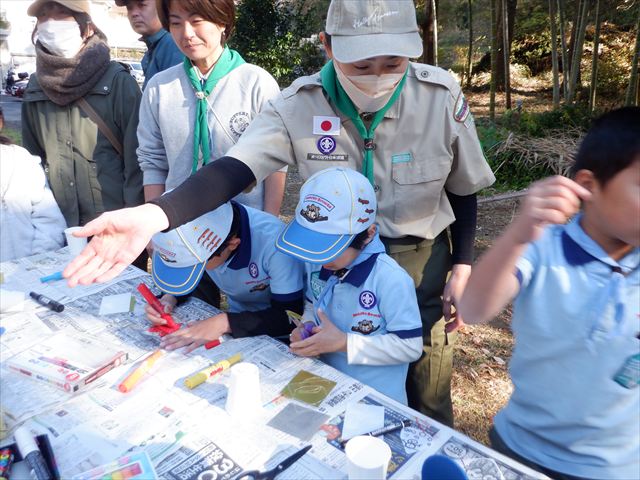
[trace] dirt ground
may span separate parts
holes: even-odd
[[[487,325],[475,326],[467,326],[459,333],[454,359],[454,372],[452,380],[452,394],[456,428],[478,441],[488,445],[487,433],[491,425],[493,416],[506,403],[512,388],[508,375],[507,366],[512,347],[512,338],[509,328],[510,310],[506,309],[500,316]],[[476,242],[476,256],[482,253],[512,220],[517,208],[517,200],[505,200],[479,204]],[[290,169],[287,179],[281,217],[285,222],[291,220],[295,209],[302,180],[295,169]]]

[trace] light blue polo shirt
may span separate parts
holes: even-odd
[[[346,276],[336,284],[331,300],[326,309],[327,316],[341,330],[349,334],[375,336],[392,333],[403,339],[422,336],[421,321],[413,282],[406,272],[390,257],[383,253],[372,255],[365,261],[351,268]],[[405,384],[408,367],[407,363],[387,365],[376,365],[348,364],[346,352],[335,352],[321,355],[321,359],[326,363],[406,405],[407,399]],[[334,273],[317,265],[305,264],[305,296],[315,303],[327,280]]]
[[[512,326],[516,343],[509,368],[515,389],[506,407],[495,416],[495,426],[502,439],[513,451],[534,462],[559,472],[587,478],[640,479],[640,388],[627,389],[613,380],[629,357],[640,352],[640,249],[635,249],[617,263],[581,229],[579,216],[567,225],[548,227],[539,241],[532,243],[518,263],[516,274],[522,286],[514,302]]]
[[[302,296],[303,282],[303,263],[278,251],[275,246],[275,241],[284,225],[278,218],[268,213],[233,202],[240,215],[240,234],[241,242],[234,256],[214,270],[206,270],[209,275],[222,292],[227,295],[229,307],[228,311],[234,313],[245,311],[257,311],[269,308],[271,299],[283,301],[293,300]]]

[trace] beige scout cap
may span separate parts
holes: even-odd
[[[90,2],[87,0],[36,0],[28,7],[27,14],[30,16],[36,16],[43,5],[52,1],[59,4],[64,6],[73,11],[76,12],[91,14],[90,9]]]
[[[351,63],[368,58],[379,56],[397,56],[413,58],[421,56],[423,50],[421,38],[418,31],[415,8],[413,0],[332,0],[328,12],[325,31],[331,35],[331,47],[335,60],[344,63]]]

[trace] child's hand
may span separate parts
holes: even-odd
[[[292,331],[289,336],[290,340],[290,343],[298,342],[302,340],[303,340],[302,335],[302,331],[304,330],[299,327],[295,327]]]
[[[184,354],[189,353],[202,345],[211,341],[219,339],[222,335],[231,332],[227,316],[225,312],[195,323],[188,327],[180,329],[162,338],[160,347],[169,350],[174,350],[185,346]]]
[[[145,312],[149,320],[156,325],[164,325],[168,322],[160,316],[162,315],[156,311],[152,306],[147,304],[145,307]],[[164,305],[164,313],[171,314],[174,308],[177,303],[177,299],[173,295],[165,294],[160,298],[160,302]]]
[[[347,335],[336,327],[330,320],[323,311],[319,309],[318,316],[322,323],[321,327],[314,326],[312,336],[304,340],[298,340],[294,341],[293,336],[290,346],[291,351],[298,355],[310,357],[319,355],[323,353],[327,353],[347,350]],[[300,331],[296,333],[300,336]]]
[[[533,184],[525,198],[521,213],[513,225],[517,241],[521,243],[528,243],[537,239],[546,225],[551,224],[563,224],[580,210],[581,200],[587,200],[592,195],[589,191],[572,180],[562,176],[555,176],[540,181]]]

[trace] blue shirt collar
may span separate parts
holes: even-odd
[[[635,248],[628,254],[617,262],[611,258],[583,229],[580,224],[582,212],[573,218],[571,222],[566,225],[562,235],[562,241],[563,251],[568,264],[575,266],[583,265],[592,261],[599,261],[608,265],[614,269],[621,269],[622,273],[626,274],[638,268],[640,261],[640,248]]]
[[[372,255],[364,261],[354,266],[348,270],[348,274],[340,281],[349,283],[355,287],[359,287],[363,284],[370,274],[374,266],[379,253],[377,253]],[[328,270],[323,267],[320,271],[319,276],[320,280],[327,281],[331,275],[335,273],[334,271]]]
[[[163,28],[154,34],[149,36],[144,36],[140,39],[146,44],[148,49],[153,49],[158,42],[166,35],[169,33]]]
[[[252,247],[250,222],[248,214],[244,206],[236,202],[232,201],[233,209],[238,212],[240,219],[240,225],[238,237],[240,238],[241,242],[232,258],[228,261],[228,268],[235,270],[239,270],[247,267],[250,264]]]

